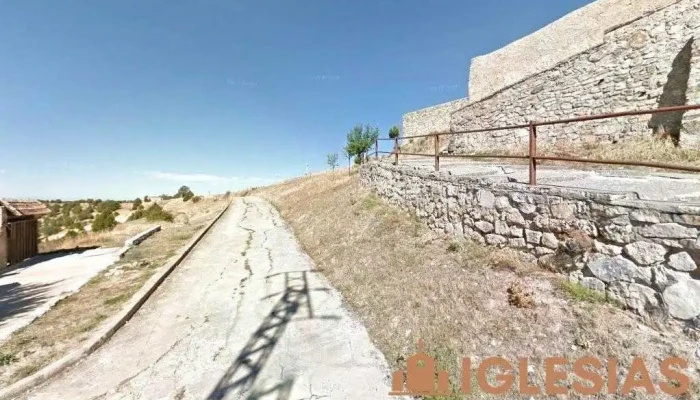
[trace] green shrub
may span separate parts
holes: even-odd
[[[120,209],[122,205],[118,202],[113,200],[107,200],[99,203],[96,208],[98,212],[108,211],[110,212],[114,212]]]
[[[134,200],[132,206],[132,210],[137,210],[142,204],[142,200],[139,198],[138,198]]]
[[[143,202],[147,203],[152,201],[151,200],[149,197],[150,196],[144,196]]]
[[[65,237],[70,238],[74,238],[79,236],[81,232],[71,229],[66,233]]]
[[[101,211],[95,218],[92,223],[92,232],[111,231],[117,224],[114,215],[112,211]]]
[[[400,129],[397,127],[399,126],[393,126],[389,131],[388,136],[389,134],[389,138],[395,139],[393,138],[398,138],[400,134]]]
[[[163,221],[172,222],[174,218],[172,214],[166,211],[159,205],[156,203],[147,209],[141,212],[141,216],[139,218],[143,217],[149,221]],[[138,213],[139,211],[135,212]]]
[[[60,232],[61,231],[61,227],[57,222],[57,221],[53,219],[48,218],[44,220],[43,219],[41,226],[41,232],[43,236],[47,237],[55,234]]]
[[[191,198],[193,203],[197,203],[203,198],[200,196],[195,196]]]
[[[144,211],[143,206],[135,211],[134,210],[128,218],[127,221],[131,221],[136,220],[143,218],[144,214]]]
[[[17,361],[18,360],[16,356],[12,354],[2,353],[0,353],[0,366],[6,366],[11,364]]]
[[[194,197],[194,193],[190,191],[191,192],[187,192],[182,196],[183,202],[187,202],[188,201]]]

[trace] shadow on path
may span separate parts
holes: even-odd
[[[70,249],[63,249],[39,254],[35,256],[12,265],[8,269],[4,270],[0,274],[0,278],[16,274],[19,270],[33,266],[40,263],[49,261],[57,258],[74,254],[79,254],[89,250],[98,249],[101,246],[87,246],[85,247],[78,247]]]
[[[51,296],[48,294],[52,286],[59,282],[35,284],[22,284],[15,282],[0,285],[0,327],[4,326],[10,318],[30,311],[47,301]]]
[[[307,273],[315,271],[284,272],[285,284],[282,296],[254,333],[230,367],[218,382],[216,387],[206,399],[213,400],[223,399],[230,392],[238,389],[240,393],[248,392],[253,386],[292,317],[305,308],[308,319],[340,319],[336,316],[315,316],[311,302],[310,291],[315,290],[331,290],[329,289],[309,289]],[[279,390],[278,399],[287,399],[294,380],[288,379],[264,392],[253,392],[246,398],[256,399]],[[280,274],[275,274],[267,277],[273,277]]]

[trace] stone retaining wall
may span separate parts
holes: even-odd
[[[539,262],[568,275],[570,279],[592,289],[601,291],[641,314],[651,311],[665,310],[675,318],[686,320],[700,316],[700,272],[695,264],[700,260],[700,205],[640,200],[635,193],[608,193],[544,186],[533,187],[496,178],[480,178],[452,175],[447,172],[434,172],[414,167],[372,162],[361,167],[360,178],[363,185],[372,188],[380,197],[405,210],[412,211],[432,229],[497,247],[511,247],[524,251]]]

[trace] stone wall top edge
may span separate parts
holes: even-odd
[[[416,110],[411,111],[404,114],[403,118],[414,116],[414,115],[432,111],[437,110],[443,108],[448,108],[453,105],[460,102],[466,102],[465,107],[470,102],[469,98],[465,97],[466,98],[462,98],[446,102],[433,105],[423,108]]]

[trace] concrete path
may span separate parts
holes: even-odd
[[[537,182],[541,185],[557,186],[609,192],[627,192],[636,193],[640,199],[662,201],[675,201],[693,203],[700,203],[700,174],[671,172],[659,172],[647,170],[613,169],[582,170],[550,165],[543,165],[538,167],[537,174]],[[479,162],[475,162],[445,157],[440,160],[440,170],[450,172],[455,175],[467,175],[507,180],[524,183],[528,182],[529,173],[527,165]],[[399,158],[399,165],[409,165],[434,171],[434,159],[429,157],[420,157],[404,156]]]
[[[0,274],[0,342],[4,341],[15,331],[25,326],[44,313],[61,299],[76,291],[93,277],[116,261],[119,248],[107,248],[88,250],[74,254],[56,255],[41,255],[17,264],[10,269]]]
[[[113,338],[90,356],[54,379],[28,393],[26,398],[37,399],[386,399],[390,390],[388,367],[382,355],[371,343],[364,327],[345,310],[339,295],[313,267],[311,260],[299,247],[292,233],[272,207],[264,200],[248,197],[237,200],[188,257],[173,273],[144,306]]]

